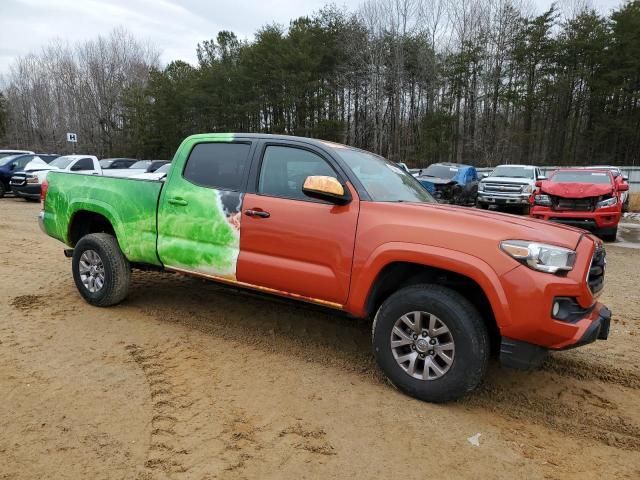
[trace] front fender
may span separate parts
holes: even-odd
[[[386,266],[398,262],[410,263],[443,269],[471,278],[481,287],[487,297],[492,308],[495,319],[499,327],[506,326],[510,323],[507,295],[503,288],[498,275],[494,269],[482,259],[465,253],[440,247],[401,242],[391,242],[378,246],[361,265],[354,265],[350,295],[345,310],[357,316],[363,317],[367,315],[366,308],[367,299],[379,275]]]

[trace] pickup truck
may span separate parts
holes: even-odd
[[[617,234],[618,224],[622,216],[623,202],[622,194],[627,192],[629,187],[628,183],[617,182],[611,170],[590,170],[582,168],[565,168],[554,171],[550,176],[548,180],[538,181],[536,193],[534,197],[534,205],[530,213],[532,217],[579,227],[594,232],[606,241],[615,241]]]
[[[545,179],[542,175],[538,167],[531,165],[499,165],[486,177],[481,180],[478,186],[477,206],[483,209],[488,209],[490,205],[494,205],[499,208],[517,207],[525,214],[529,214],[531,197],[535,189],[535,185],[537,181]]]
[[[583,230],[531,219],[440,204],[405,170],[375,154],[334,143],[305,138],[259,134],[204,134],[187,137],[177,151],[165,180],[161,181],[50,172],[42,191],[43,209],[38,218],[44,232],[66,244],[74,281],[81,296],[93,306],[107,307],[125,300],[133,269],[154,269],[199,277],[224,284],[319,305],[357,318],[372,319],[373,353],[382,371],[394,385],[408,394],[427,401],[442,402],[456,399],[476,388],[485,373],[491,352],[498,354],[504,365],[526,369],[540,365],[549,350],[563,350],[607,338],[612,313],[597,300],[604,286],[605,254],[601,241]]]

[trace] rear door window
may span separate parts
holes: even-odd
[[[224,143],[204,143],[196,145],[191,152],[188,159],[182,176],[190,182],[200,186],[237,191],[242,191],[248,172],[250,160],[249,156],[250,148],[250,143]]]

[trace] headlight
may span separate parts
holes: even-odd
[[[575,263],[576,255],[575,251],[566,248],[545,244],[520,240],[507,240],[500,243],[500,248],[510,256],[533,269],[549,273],[556,273],[560,271],[571,271]]]
[[[539,195],[535,195],[534,199],[536,205],[547,206],[551,206],[552,204],[551,199],[548,195],[544,194],[537,194]]]
[[[525,185],[521,188],[521,192],[524,193],[530,193],[534,190],[533,189],[532,185]]]
[[[36,176],[30,176],[26,178],[26,183],[31,184],[36,184],[40,183],[38,177]]]
[[[485,186],[482,182],[478,184],[478,190],[479,192],[483,192],[485,188]]]
[[[617,202],[617,197],[611,197],[611,198],[597,202],[597,208],[608,207],[615,205]]]

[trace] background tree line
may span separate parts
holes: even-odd
[[[122,30],[75,47],[55,45],[14,62],[0,98],[0,145],[50,151],[68,151],[63,133],[74,130],[81,140],[76,149],[104,156],[122,155],[149,158],[170,158],[183,137],[196,132],[265,132],[317,137],[357,146],[418,167],[447,159],[485,166],[501,163],[576,164],[592,163],[637,164],[640,159],[640,2],[635,0],[604,16],[576,3],[535,15],[516,0],[369,0],[353,13],[329,6],[310,16],[292,20],[288,28],[269,24],[258,31],[252,41],[240,40],[233,32],[221,31],[216,38],[197,44],[198,66],[177,60],[160,69],[157,53]]]

